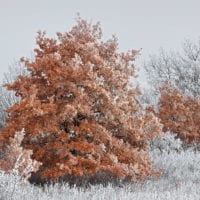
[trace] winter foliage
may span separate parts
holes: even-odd
[[[158,106],[158,116],[161,120],[161,122],[164,126],[163,129],[166,133],[166,131],[170,131],[174,133],[187,144],[195,143],[199,143],[200,141],[200,102],[198,98],[190,97],[186,97],[180,92],[176,89],[172,87],[168,84],[165,84],[161,89],[161,95],[159,99]]]
[[[47,38],[44,32],[39,32],[36,41],[38,47],[34,50],[35,56],[33,60],[22,58],[21,60],[29,74],[22,74],[12,83],[5,84],[8,90],[14,90],[16,96],[20,97],[20,101],[7,109],[8,116],[6,119],[6,125],[0,133],[1,137],[1,148],[4,152],[6,142],[10,137],[14,137],[15,131],[25,130],[25,136],[22,142],[23,148],[33,150],[32,158],[42,163],[36,174],[32,174],[31,180],[34,182],[58,181],[60,179],[71,180],[70,176],[73,177],[94,177],[98,174],[107,173],[119,179],[142,179],[157,172],[152,171],[149,156],[148,141],[158,135],[161,131],[162,126],[152,112],[143,110],[137,98],[140,92],[137,86],[131,85],[130,79],[136,77],[134,63],[136,57],[138,52],[134,50],[123,53],[118,53],[117,49],[118,43],[115,37],[105,42],[101,40],[102,32],[98,23],[93,25],[79,18],[76,25],[69,32],[63,33],[57,33],[57,39]]]

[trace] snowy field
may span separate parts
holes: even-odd
[[[0,200],[11,200],[9,199],[18,200],[66,200],[110,200],[161,200],[200,200],[200,154],[191,149],[183,150],[180,141],[176,140],[170,135],[166,135],[162,141],[158,143],[154,143],[153,147],[151,151],[151,156],[154,161],[154,168],[163,168],[165,171],[159,180],[147,180],[143,183],[139,185],[133,185],[129,184],[118,187],[110,185],[104,187],[100,185],[91,187],[90,189],[78,188],[74,187],[70,188],[67,184],[63,185],[59,185],[59,184],[42,188],[32,185],[25,181],[19,180],[19,177],[0,173]]]

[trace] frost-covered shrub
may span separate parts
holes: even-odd
[[[156,168],[163,169],[163,174],[161,175],[161,179],[167,180],[169,183],[173,183],[173,181],[181,182],[185,182],[189,181],[196,182],[200,183],[200,156],[199,152],[195,152],[190,149],[187,150],[178,152],[174,151],[166,152],[168,151],[161,153],[155,150],[151,152],[151,157],[154,162],[154,167]]]
[[[187,181],[195,183],[195,182],[200,183],[200,156],[199,151],[193,151],[195,150],[195,146],[187,146],[178,138],[175,137],[177,136],[173,133],[167,132],[168,133],[164,133],[163,137],[160,138],[155,140],[151,143],[151,159],[152,159],[154,163],[154,167],[158,169],[163,169],[163,173],[162,173],[160,182],[164,181],[163,184],[165,184],[165,182],[169,184],[175,184],[173,183],[181,184],[185,184]]]
[[[169,132],[165,132],[167,133],[163,133],[160,137],[158,137],[151,141],[150,145],[151,149],[151,151],[156,151],[162,153],[174,153],[183,151],[183,143],[180,139],[176,137],[176,134]]]
[[[9,138],[9,142],[5,148],[4,152],[2,153],[2,157],[0,160],[0,170],[5,171],[3,172],[15,175],[18,175],[26,179],[28,179],[30,177],[31,173],[37,171],[40,165],[42,164],[35,160],[33,160],[31,159],[32,151],[30,150],[24,150],[21,144],[25,134],[24,130],[18,132],[16,132],[14,138]]]
[[[180,139],[176,137],[174,133],[166,132],[162,138],[154,140],[151,144],[151,159],[152,159],[154,163],[154,167],[159,169],[163,169],[163,172],[161,176],[161,181],[164,180],[171,184],[174,182],[184,183],[188,181],[200,183],[200,156],[199,151],[194,151],[194,146],[186,146]]]

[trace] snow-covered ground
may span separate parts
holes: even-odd
[[[100,185],[96,186],[92,186],[88,189],[72,187],[71,189],[67,184],[63,185],[55,184],[57,185],[42,188],[32,185],[25,181],[21,180],[17,177],[12,175],[6,175],[0,172],[0,200],[6,200],[10,199],[17,200],[65,200],[127,200],[191,200],[200,200],[200,153],[190,149],[184,150],[182,149],[180,141],[176,140],[170,135],[166,135],[162,141],[154,144],[151,153],[151,157],[154,162],[154,168],[163,168],[165,171],[159,180],[146,180],[143,184],[133,185],[129,184],[118,187],[110,185],[104,187]]]

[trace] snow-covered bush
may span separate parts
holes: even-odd
[[[176,134],[169,132],[165,132],[167,133],[164,133],[159,137],[156,138],[150,142],[151,152],[157,152],[161,154],[164,153],[173,153],[180,152],[184,150],[183,147],[183,142],[178,138],[176,138]]]
[[[166,180],[172,184],[175,181],[181,183],[179,184],[183,184],[188,181],[196,182],[200,183],[200,156],[199,152],[195,152],[190,149],[186,149],[188,150],[178,152],[174,151],[165,151],[161,153],[159,151],[153,150],[151,153],[151,157],[154,162],[154,167],[156,168],[163,169],[163,173],[161,177],[161,181],[162,179]]]
[[[25,134],[24,130],[17,132],[15,132],[14,138],[9,138],[9,142],[7,146],[5,148],[3,152],[2,158],[0,160],[0,170],[5,171],[3,172],[7,173],[20,176],[26,179],[28,179],[30,177],[31,173],[37,171],[41,164],[38,161],[34,160],[31,159],[32,151],[30,150],[24,150],[21,144]]]

